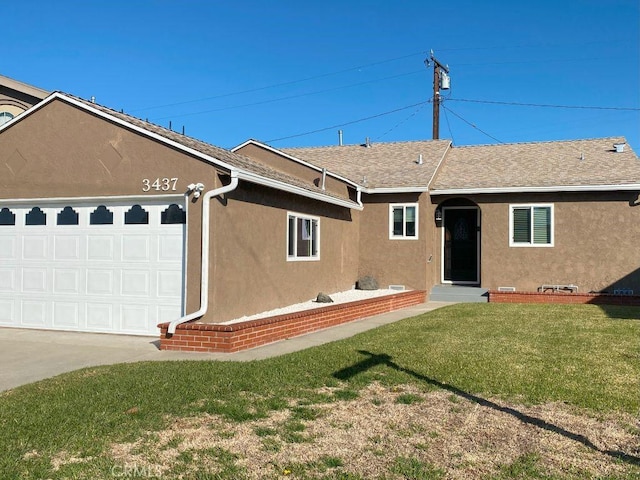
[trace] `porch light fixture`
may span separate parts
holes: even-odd
[[[442,212],[441,208],[437,208],[435,211],[435,221],[437,225],[441,224],[443,218],[442,216]]]

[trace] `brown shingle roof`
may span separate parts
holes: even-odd
[[[323,190],[312,183],[276,170],[266,165],[244,156],[171,130],[95,103],[65,93],[61,93],[64,97],[68,97],[90,107],[171,141],[234,167],[267,179],[273,180],[304,189],[315,194],[338,199],[342,201],[349,201],[348,197],[331,192],[327,190]]]
[[[362,145],[352,145],[305,148],[281,148],[283,152],[294,157],[327,169],[352,181],[368,188],[426,188],[450,145],[450,140],[434,140],[430,141],[396,142],[390,143],[372,143],[370,147]],[[422,166],[417,163],[422,154]],[[366,177],[366,184],[362,181]]]
[[[614,144],[627,143],[623,137],[581,140],[461,147],[452,148],[431,185],[431,190],[482,189],[502,189],[568,187],[578,187],[640,184],[640,161],[629,145],[625,145],[624,152],[616,153]]]

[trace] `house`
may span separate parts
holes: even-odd
[[[491,289],[535,291],[546,286],[567,286],[583,292],[640,293],[640,251],[635,247],[640,230],[640,160],[623,138],[597,139],[463,147],[455,147],[443,141],[372,144],[310,148],[283,149],[283,154],[325,167],[361,185],[364,209],[361,214],[360,249],[360,273],[368,273],[381,278],[383,284],[401,282],[411,287],[428,290],[439,284],[476,285]],[[415,212],[415,232],[408,228]]]
[[[63,92],[47,93],[0,76],[0,103],[10,114],[0,128],[0,326],[147,335],[156,335],[161,322],[169,335],[195,321],[200,325],[212,325],[312,298],[320,291],[330,293],[347,290],[362,276],[373,275],[382,287],[426,291],[443,284],[534,291],[545,286],[569,286],[580,291],[640,292],[640,254],[634,244],[640,230],[640,162],[624,138],[465,147],[456,147],[444,140],[278,149],[253,139],[229,151]],[[20,103],[22,111],[7,109]]]
[[[55,92],[0,127],[0,325],[22,327],[149,335],[157,335],[159,322],[182,322],[197,318],[211,324],[314,297],[320,289],[329,292],[350,289],[357,276],[357,213],[362,209],[356,184],[315,167],[303,166],[296,177],[242,156],[67,94]]]

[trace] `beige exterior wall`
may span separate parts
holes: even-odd
[[[640,236],[640,206],[632,205],[639,192],[602,192],[598,193],[523,194],[515,195],[485,195],[468,197],[480,207],[481,223],[481,285],[486,288],[496,289],[501,286],[513,286],[519,291],[534,291],[543,284],[577,284],[580,292],[601,291],[605,290],[612,293],[615,288],[632,288],[635,294],[640,294],[640,250],[637,246],[637,240]],[[509,205],[514,204],[554,204],[554,247],[509,247]],[[446,199],[438,197],[433,202],[441,202]],[[438,240],[442,229],[438,228]]]
[[[226,201],[213,200],[211,235],[212,274],[210,314],[203,321],[217,322],[254,314],[315,298],[320,291],[328,294],[351,289],[357,278],[359,222],[356,213],[347,209],[307,199],[257,185],[240,182],[238,189],[228,194]],[[287,261],[287,212],[296,213],[318,217],[320,222],[320,259],[316,261]]]
[[[431,281],[435,255],[433,239],[433,207],[429,202],[427,194],[388,194],[363,195],[364,209],[361,213],[360,228],[360,253],[359,276],[371,275],[377,279],[381,288],[386,288],[390,285],[403,285],[407,288],[416,289],[430,289],[432,285]],[[390,239],[390,204],[418,203],[418,239]]]

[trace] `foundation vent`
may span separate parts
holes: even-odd
[[[634,295],[634,290],[632,289],[614,289],[613,293],[615,294],[613,295]]]
[[[392,290],[403,291],[405,290],[405,286],[403,285],[390,285],[389,284],[388,289]]]
[[[502,286],[498,287],[498,289],[499,292],[514,292],[516,291],[516,287],[508,286]]]

